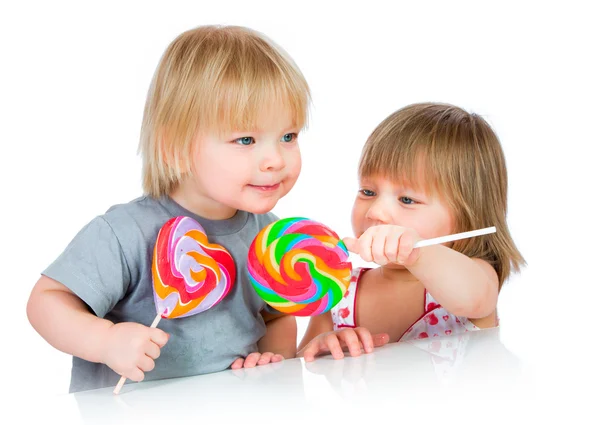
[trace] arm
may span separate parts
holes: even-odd
[[[296,352],[297,324],[294,316],[282,314],[280,315],[271,314],[263,311],[262,315],[267,327],[265,336],[258,341],[258,349],[260,353],[271,352],[276,354],[280,354],[285,358],[291,358],[295,357]]]
[[[345,238],[344,241],[351,252],[360,254],[362,259],[369,262],[373,261],[382,266],[391,263],[402,265],[417,278],[441,305],[453,314],[477,319],[488,316],[494,312],[497,302],[499,286],[497,275],[490,264],[480,259],[472,259],[443,245],[435,245],[413,249],[415,243],[421,239],[414,229],[393,225],[381,225],[371,227],[361,235],[359,239]]]
[[[498,298],[499,284],[497,274],[491,265],[482,259],[472,259],[443,245],[434,245],[420,249],[420,254],[414,264],[406,266],[409,271],[420,280],[433,297],[450,312],[457,315],[476,319],[488,316],[495,311]]]
[[[32,326],[46,341],[59,350],[91,362],[97,363],[102,362],[101,353],[107,331],[113,324],[107,320],[98,318],[89,311],[85,303],[66,287],[60,283],[43,275],[34,286],[27,305],[27,316]]]
[[[304,350],[308,344],[310,342],[319,335],[329,332],[333,330],[333,321],[330,313],[328,312],[323,314],[316,316],[311,317],[306,331],[298,347],[298,357],[302,357]]]
[[[27,305],[27,317],[34,328],[46,341],[59,350],[91,362],[103,363],[118,373],[136,381],[144,380],[144,372],[154,369],[154,360],[159,357],[161,348],[167,343],[168,336],[164,331],[134,323],[121,323],[116,325],[91,313],[86,304],[64,285],[43,275],[34,286]]]

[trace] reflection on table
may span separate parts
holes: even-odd
[[[112,387],[68,395],[76,401],[83,423],[90,424],[111,423],[160,423],[197,418],[199,423],[218,423],[227,422],[257,423],[272,422],[268,418],[285,418],[283,424],[315,422],[315,418],[334,417],[343,412],[355,418],[361,414],[368,418],[389,413],[390,407],[406,414],[424,407],[435,408],[442,406],[484,406],[487,399],[489,406],[508,400],[514,405],[524,400],[523,396],[531,393],[533,382],[527,379],[517,358],[505,348],[501,341],[499,328],[464,334],[389,344],[368,355],[340,360],[325,356],[310,363],[295,359],[261,367],[183,378],[127,384],[118,396],[112,395]]]

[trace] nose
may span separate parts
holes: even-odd
[[[391,224],[391,210],[387,200],[382,197],[375,200],[370,206],[366,214],[367,219],[375,224]]]
[[[261,153],[262,157],[260,163],[260,171],[278,171],[282,170],[285,166],[285,160],[283,155],[281,151],[281,148],[278,143],[276,146],[270,146],[263,149]]]

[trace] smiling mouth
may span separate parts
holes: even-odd
[[[273,191],[277,189],[278,189],[281,184],[282,183],[277,183],[273,185],[254,185],[250,184],[249,186],[258,190],[266,192]]]

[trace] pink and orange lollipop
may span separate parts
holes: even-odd
[[[182,318],[203,312],[218,304],[229,292],[236,278],[236,270],[234,260],[228,251],[220,245],[209,243],[207,235],[201,225],[190,217],[178,216],[167,221],[159,231],[153,254],[152,269],[154,299],[157,315],[151,326],[156,328],[161,318]],[[113,392],[118,395],[126,379],[123,375]]]
[[[220,245],[209,243],[207,236],[200,224],[188,217],[179,216],[169,220],[160,231],[155,246],[152,265],[154,296],[157,314],[164,318],[186,317],[209,309],[218,303],[227,295],[236,277],[235,265],[232,257],[228,251]]]

